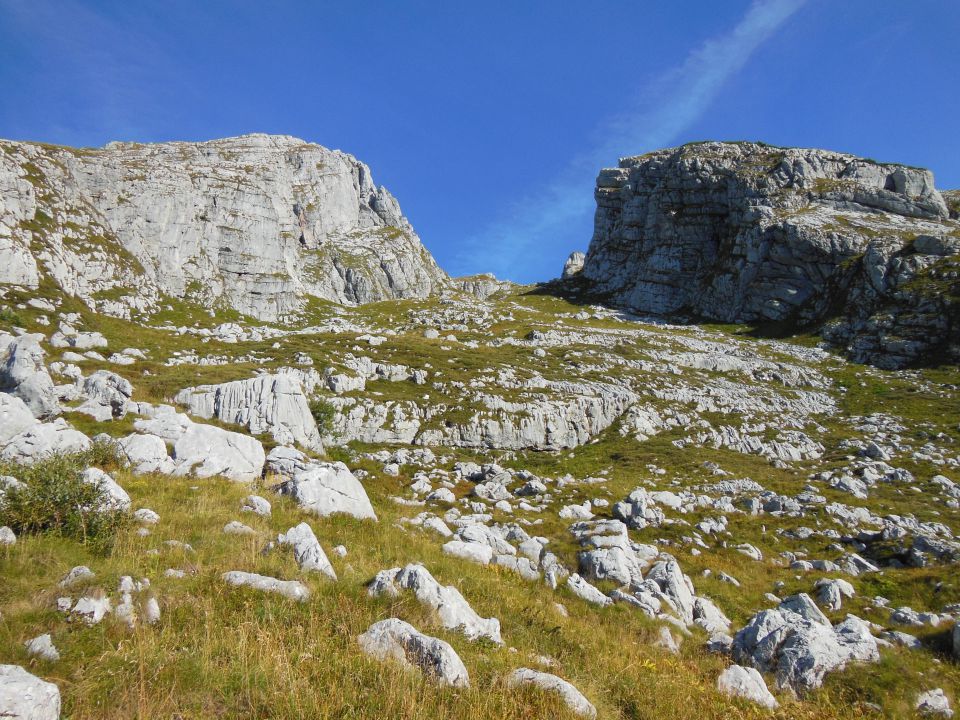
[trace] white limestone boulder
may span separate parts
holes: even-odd
[[[44,363],[44,352],[39,343],[45,336],[38,334],[25,334],[15,338],[5,333],[0,333],[0,391],[8,392],[20,398],[30,410],[35,418],[42,419],[52,417],[60,412],[59,400],[52,380]]]
[[[37,461],[55,454],[66,454],[80,452],[89,449],[91,442],[87,436],[73,428],[63,418],[58,418],[51,422],[35,424],[10,439],[0,454],[0,458],[22,464],[32,464]]]
[[[257,591],[278,594],[290,600],[304,602],[310,597],[310,591],[304,584],[298,581],[286,581],[275,578],[242,571],[230,571],[222,574],[222,579],[230,585],[241,587],[248,587]]]
[[[418,601],[434,610],[445,628],[458,631],[471,640],[485,638],[497,644],[503,644],[500,632],[500,622],[495,618],[483,618],[478,615],[455,587],[441,585],[423,565],[411,563],[403,568],[394,568],[379,572],[368,588],[368,594],[374,597],[386,596],[396,597],[402,589],[411,590]]]
[[[358,639],[362,652],[380,660],[393,660],[409,667],[416,668],[440,684],[455,687],[469,687],[469,675],[462,661],[452,647],[444,641],[421,633],[411,625],[395,617],[372,624]]]
[[[742,698],[771,709],[778,707],[778,703],[774,696],[770,693],[761,674],[756,669],[734,665],[721,672],[716,683],[719,691],[729,696]]]
[[[570,710],[581,717],[596,718],[596,709],[576,687],[567,681],[555,675],[526,668],[519,668],[510,673],[507,678],[507,684],[510,688],[525,685],[531,685],[545,691],[559,694]]]
[[[296,561],[301,570],[320,573],[333,580],[337,580],[336,573],[313,530],[307,523],[303,522],[291,528],[285,533],[278,535],[277,540],[278,545],[291,547]]]
[[[17,396],[4,392],[0,392],[0,446],[4,445],[17,435],[37,424],[36,418],[24,402]]]
[[[309,464],[306,469],[296,472],[293,477],[279,484],[275,489],[282,495],[288,496],[295,500],[302,509],[322,517],[340,513],[348,514],[356,518],[377,520],[377,516],[361,483],[342,462],[329,463],[316,461]]]

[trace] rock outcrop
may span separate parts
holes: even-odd
[[[253,434],[270,433],[279,444],[296,444],[321,453],[323,448],[315,420],[311,414],[309,404],[297,379],[293,375],[279,374],[229,382],[217,385],[206,385],[185,389],[176,396],[175,401],[186,406],[191,414],[207,419],[215,417],[224,422],[243,425]]]
[[[308,295],[349,305],[399,297],[424,297],[446,286],[447,278],[421,243],[390,192],[374,184],[369,168],[351,156],[288,136],[251,135],[199,143],[138,144],[113,142],[100,149],[78,149],[0,140],[0,283],[35,288],[46,277],[99,311],[126,317],[132,312],[156,310],[163,296],[192,299],[213,307],[223,306],[260,319],[277,320],[297,315]]]
[[[960,356],[960,287],[956,272],[960,257],[960,225],[953,221],[929,171],[820,150],[777,148],[757,143],[696,143],[620,160],[619,167],[599,172],[594,234],[581,273],[593,293],[636,312],[683,315],[727,322],[769,323],[812,328],[830,320],[823,334],[831,343],[846,349],[854,360],[896,368],[939,353],[940,360]]]

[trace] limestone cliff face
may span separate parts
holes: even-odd
[[[810,326],[832,318],[828,338],[848,348],[857,359],[893,366],[910,363],[935,350],[958,351],[957,290],[926,281],[939,278],[960,248],[960,231],[928,170],[878,162],[821,150],[778,148],[754,143],[699,143],[620,160],[619,168],[601,170],[597,183],[595,229],[582,274],[593,290],[616,304],[644,313],[681,314],[727,322],[787,322]]]
[[[250,135],[200,143],[111,143],[101,149],[79,150],[28,143],[0,141],[0,283],[36,287],[45,276],[101,311],[122,315],[156,306],[162,296],[196,299],[213,307],[221,305],[267,321],[296,315],[309,295],[350,305],[398,297],[424,297],[445,286],[447,280],[402,214],[395,198],[385,188],[374,185],[369,167],[347,154],[284,136]]]

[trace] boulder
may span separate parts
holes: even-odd
[[[366,632],[357,638],[363,652],[380,660],[393,660],[407,666],[416,668],[442,685],[457,687],[469,687],[469,677],[466,669],[458,655],[449,644],[439,639],[422,634],[409,624],[396,618],[391,618],[372,624]]]
[[[579,575],[575,573],[566,578],[566,587],[576,596],[590,603],[602,606],[606,606],[612,604],[613,600],[605,595],[599,590]]]
[[[179,475],[192,475],[199,478],[204,478],[220,475],[237,482],[251,482],[261,476],[265,460],[265,455],[262,444],[254,438],[243,434],[230,432],[210,425],[193,424],[174,444],[172,456],[177,465],[175,473]]]
[[[59,660],[60,656],[58,651],[54,645],[50,634],[44,634],[27,641],[24,645],[27,652],[31,657],[35,657],[48,662],[55,662]]]
[[[173,474],[206,478],[220,475],[237,482],[249,482],[261,477],[265,461],[265,455],[262,444],[254,438],[244,434],[231,432],[215,426],[195,423],[184,414],[179,414],[164,405],[154,410],[153,417],[135,422],[134,427],[141,434],[155,436],[164,441],[173,443],[172,460]],[[166,468],[159,456],[159,444],[154,440],[137,442],[130,451],[148,467],[154,463],[161,466],[157,471],[164,472]],[[135,441],[124,439],[131,444]]]
[[[336,581],[337,575],[329,560],[323,550],[312,528],[305,522],[291,528],[277,537],[277,544],[291,546],[296,561],[301,570],[312,572],[318,572]]]
[[[0,447],[16,436],[38,423],[29,407],[18,397],[4,392],[0,392]]]
[[[778,707],[778,702],[769,691],[761,674],[755,668],[749,668],[738,665],[734,665],[724,670],[718,678],[717,683],[718,690],[727,695],[745,699],[771,709]]]
[[[129,381],[114,373],[106,370],[99,370],[85,379],[82,385],[82,393],[88,399],[76,411],[88,413],[99,421],[122,418],[126,415],[128,403],[133,393],[133,388]]]
[[[749,664],[762,671],[775,673],[777,688],[789,688],[799,693],[820,687],[827,672],[839,670],[854,661],[875,662],[879,659],[878,645],[865,622],[851,615],[836,627],[806,618],[786,606],[758,612],[743,629],[736,634],[731,652],[735,661]]]
[[[98,468],[92,467],[81,472],[81,480],[85,483],[97,487],[101,494],[100,511],[119,511],[124,512],[129,511],[131,504],[131,499],[124,489],[108,474]]]
[[[222,574],[222,579],[230,585],[249,587],[258,591],[278,594],[288,599],[300,602],[306,602],[310,595],[309,589],[302,583],[298,581],[286,581],[275,578],[242,571],[230,571]]]
[[[22,720],[59,720],[61,703],[59,689],[55,684],[43,681],[20,667],[12,665],[0,665],[0,717]]]
[[[169,456],[167,446],[164,440],[156,435],[133,433],[117,441],[117,445],[120,453],[134,471],[141,474],[150,473],[173,474],[176,469],[176,464]]]
[[[586,718],[596,718],[596,709],[577,688],[567,681],[555,675],[526,668],[519,668],[510,673],[507,678],[507,684],[510,688],[525,685],[531,685],[545,691],[559,694],[567,706],[573,713]]]
[[[16,338],[4,333],[0,333],[0,391],[10,393],[21,399],[36,419],[45,419],[60,413],[60,406],[54,384],[44,364],[44,352],[38,343],[45,337],[38,334],[25,334]]]
[[[378,519],[362,485],[342,462],[311,462],[306,469],[297,472],[288,480],[281,483],[275,488],[278,493],[291,497],[303,509],[324,518],[337,513],[344,513],[360,519]]]
[[[411,590],[419,602],[433,609],[437,614],[444,628],[461,632],[471,640],[485,638],[497,644],[503,644],[500,633],[500,622],[495,618],[484,619],[478,615],[455,587],[441,585],[422,564],[410,564],[402,568],[396,568],[380,571],[368,588],[368,593],[374,597],[384,596],[397,597],[402,589]]]
[[[937,688],[920,693],[917,698],[915,705],[917,712],[926,716],[935,716],[947,718],[953,717],[954,713],[950,705],[949,699],[941,688]]]
[[[257,495],[249,495],[243,502],[240,509],[241,512],[250,512],[262,517],[269,517],[272,511],[271,504],[264,498]]]
[[[57,454],[66,454],[84,451],[90,447],[91,441],[86,435],[74,429],[63,418],[57,418],[52,422],[35,424],[10,439],[0,454],[0,458],[22,464],[31,464],[38,460]]]
[[[17,539],[15,533],[9,526],[2,526],[0,529],[0,546],[11,546],[17,543]]]
[[[486,565],[490,563],[493,557],[494,551],[492,547],[484,543],[472,542],[466,542],[459,540],[450,540],[442,546],[443,553],[449,555]]]

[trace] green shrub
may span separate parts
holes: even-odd
[[[21,316],[13,309],[7,306],[0,307],[0,325],[9,326],[23,326],[24,322]]]
[[[333,428],[333,422],[336,415],[336,408],[329,402],[319,397],[311,400],[309,406],[312,415],[316,422],[318,428],[321,435],[326,436],[332,434]]]
[[[92,453],[99,452],[93,449],[84,453],[54,456],[40,460],[31,466],[8,465],[0,468],[0,473],[14,476],[23,483],[22,487],[9,488],[0,498],[0,525],[10,526],[16,534],[53,534],[74,539],[101,552],[107,552],[112,546],[116,534],[128,521],[127,514],[118,510],[98,511],[105,499],[105,494],[99,487],[83,482],[79,474],[91,464],[87,461]]]

